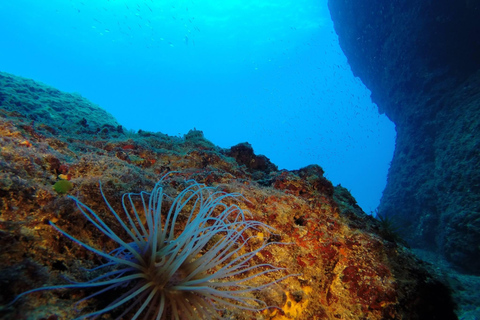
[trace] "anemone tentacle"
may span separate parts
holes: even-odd
[[[267,242],[268,237],[257,238],[256,233],[272,234],[275,230],[264,223],[246,218],[247,210],[243,210],[234,202],[246,200],[240,193],[227,193],[191,180],[185,181],[186,187],[174,197],[167,195],[164,188],[168,174],[158,181],[151,192],[127,193],[121,197],[122,216],[116,212],[107,199],[100,183],[100,191],[107,207],[118,223],[122,232],[116,232],[96,213],[77,198],[71,197],[85,218],[115,243],[119,246],[110,252],[104,252],[74,237],[53,223],[49,222],[58,232],[84,248],[104,258],[107,262],[86,271],[102,272],[87,282],[71,281],[70,284],[38,288],[19,294],[11,304],[26,294],[43,290],[100,287],[98,291],[83,298],[77,304],[112,290],[122,290],[118,297],[102,309],[82,315],[76,319],[90,319],[122,307],[118,320],[129,313],[134,320],[142,317],[146,319],[220,319],[223,308],[237,308],[249,311],[258,311],[270,307],[267,303],[251,295],[255,291],[262,290],[293,275],[288,275],[265,280],[260,284],[252,284],[251,280],[275,272],[282,272],[286,269],[266,263],[254,264],[252,258],[269,246],[285,244],[278,242]]]

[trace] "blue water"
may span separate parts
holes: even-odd
[[[264,154],[281,168],[295,169],[314,163],[321,165],[332,182],[348,187],[366,212],[374,211],[379,201],[394,148],[395,130],[393,125],[371,102],[369,92],[358,79],[354,78],[336,37],[325,0],[47,0],[1,0],[0,5],[0,70],[35,79],[65,91],[79,93],[113,114],[122,125],[128,129],[156,131],[181,136],[194,128],[203,131],[207,139],[220,146],[226,148],[244,141],[251,143],[256,153]]]

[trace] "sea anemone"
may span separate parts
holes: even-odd
[[[77,239],[50,222],[55,229],[76,243],[104,258],[106,262],[93,269],[101,274],[88,282],[74,282],[64,285],[37,288],[20,294],[12,303],[26,294],[42,290],[73,288],[100,288],[78,302],[84,301],[114,289],[117,298],[102,309],[80,316],[76,319],[88,319],[113,311],[117,313],[117,319],[130,314],[132,320],[139,318],[148,319],[220,319],[224,310],[237,308],[248,311],[258,311],[271,307],[254,293],[290,276],[273,277],[262,277],[268,273],[285,270],[267,263],[255,264],[253,258],[267,246],[277,244],[268,240],[274,230],[264,223],[246,218],[247,212],[239,207],[234,200],[242,198],[240,194],[223,192],[191,180],[185,182],[185,188],[174,198],[164,193],[166,175],[155,186],[151,192],[127,193],[122,196],[123,217],[116,212],[107,200],[100,184],[101,196],[121,227],[121,232],[116,232],[96,213],[76,198],[70,196],[84,216],[99,230],[119,246],[111,252],[104,252]]]

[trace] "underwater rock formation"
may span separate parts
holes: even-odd
[[[123,213],[121,195],[128,192],[150,191],[165,173],[177,170],[166,187],[168,194],[176,194],[185,188],[185,180],[192,179],[227,193],[241,193],[247,200],[236,203],[253,218],[276,229],[276,235],[269,235],[269,242],[286,244],[265,246],[250,262],[258,264],[267,263],[286,269],[278,275],[261,273],[256,284],[269,283],[289,274],[294,275],[258,291],[252,297],[274,307],[255,313],[228,307],[219,313],[229,319],[417,319],[456,319],[448,288],[433,277],[427,264],[420,261],[400,243],[384,237],[379,222],[363,212],[345,187],[335,187],[324,177],[322,168],[316,165],[292,171],[278,170],[266,157],[254,155],[252,147],[244,143],[227,150],[214,146],[199,130],[192,130],[182,138],[142,131],[137,133],[125,130],[107,113],[84,99],[64,93],[32,81],[2,73],[0,81],[9,84],[0,86],[0,231],[0,319],[68,319],[102,309],[131,288],[117,288],[118,292],[108,292],[80,303],[76,302],[93,294],[91,290],[52,290],[30,293],[12,305],[8,305],[18,294],[38,287],[67,284],[69,279],[84,282],[98,276],[99,269],[87,270],[103,265],[105,260],[59,233],[50,222],[84,243],[99,250],[110,252],[116,248],[116,243],[92,225],[78,209],[69,195],[74,196],[91,209],[118,235],[127,232],[112,215],[99,190],[99,180],[105,197],[116,212]],[[186,224],[187,217],[181,216],[177,222]],[[123,310],[112,310],[111,319]],[[57,181],[69,181],[59,185]]]
[[[404,237],[413,246],[439,253],[460,270],[466,273],[480,275],[480,61],[480,5],[478,1],[384,1],[378,0],[366,1],[329,0],[329,6],[341,47],[346,55],[354,75],[359,77],[370,90],[373,102],[377,104],[380,113],[384,113],[395,123],[397,134],[395,152],[388,175],[388,181],[379,209],[379,215],[395,220]]]

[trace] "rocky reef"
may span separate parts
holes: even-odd
[[[380,112],[385,114],[395,123],[397,134],[395,151],[388,177],[388,181],[379,209],[379,214],[396,220],[404,236],[411,245],[441,254],[460,271],[470,274],[480,275],[480,148],[480,4],[476,1],[382,1],[378,0],[368,1],[329,0],[329,6],[341,46],[347,57],[355,76],[359,77],[371,91],[372,100],[377,104]]]
[[[100,233],[82,215],[69,195],[75,196],[112,224],[115,231],[121,229],[112,218],[99,190],[100,180],[104,194],[117,213],[122,211],[121,195],[127,192],[150,191],[161,176],[176,170],[169,187],[172,192],[181,190],[184,179],[192,179],[223,191],[241,193],[247,200],[238,205],[251,212],[252,218],[276,228],[272,241],[285,243],[280,246],[269,246],[257,254],[254,263],[269,263],[285,268],[284,274],[296,274],[258,292],[258,297],[273,307],[255,314],[236,310],[224,310],[223,315],[229,319],[429,319],[456,319],[449,289],[432,275],[430,266],[417,258],[376,220],[362,211],[348,191],[340,186],[335,187],[324,177],[322,168],[316,164],[294,171],[280,170],[265,156],[256,155],[248,142],[226,149],[220,149],[205,138],[201,131],[193,130],[181,137],[143,131],[135,132],[125,130],[112,116],[79,95],[64,93],[42,84],[5,73],[0,73],[0,266],[0,319],[69,319],[105,305],[105,300],[116,298],[110,296],[74,303],[93,293],[86,290],[49,290],[29,294],[12,305],[7,305],[18,294],[37,287],[66,283],[67,279],[85,281],[92,277],[88,270],[102,263],[101,258],[57,232],[48,222],[53,222],[65,231],[99,250],[110,251],[115,248],[111,240]],[[102,318],[116,318],[113,313]],[[267,273],[261,277],[273,277]]]

